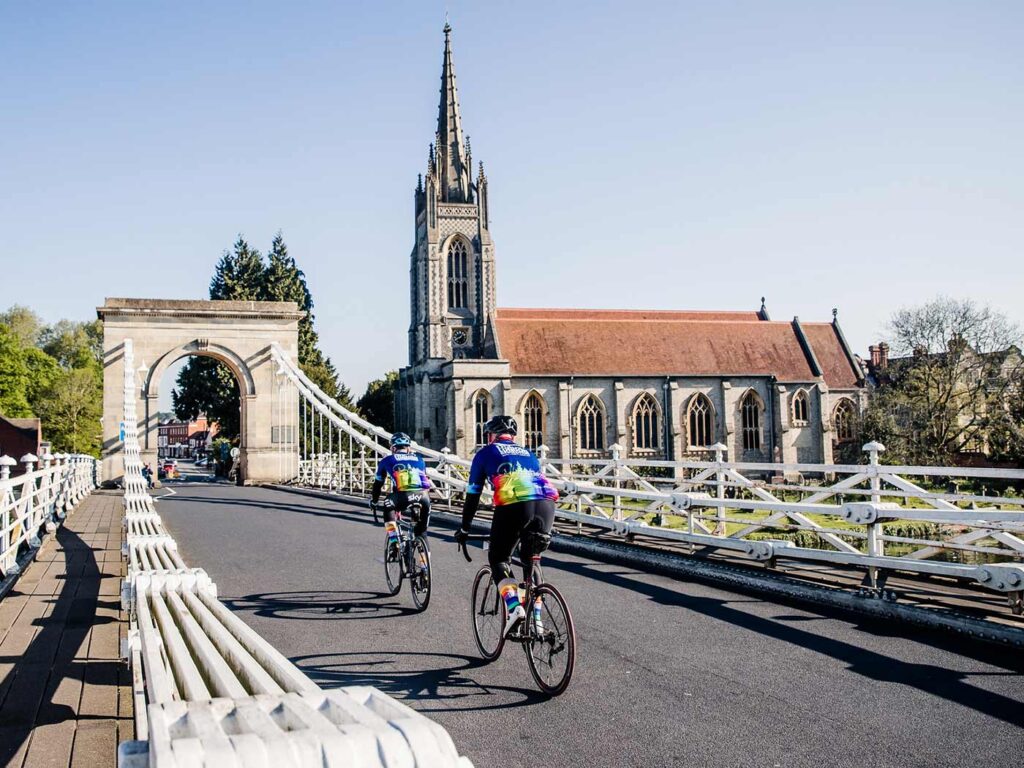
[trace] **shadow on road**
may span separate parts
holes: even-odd
[[[416,707],[419,712],[450,711],[485,711],[532,705],[547,701],[551,698],[535,690],[508,686],[486,685],[473,680],[466,674],[489,663],[481,659],[461,654],[380,650],[376,651],[310,655],[294,657],[290,660],[316,682],[326,688],[349,686],[372,686],[406,701],[435,700],[441,705],[434,707]],[[412,662],[416,668],[399,668]],[[519,699],[510,701],[510,694]]]
[[[343,590],[339,591],[301,591],[252,594],[235,598],[222,598],[223,602],[234,612],[252,612],[255,616],[307,621],[344,619],[349,620],[390,618],[417,614],[416,609],[396,603],[380,601],[393,597],[385,592]]]
[[[1024,727],[1024,708],[1021,701],[971,685],[965,678],[975,673],[967,673],[933,665],[912,663],[786,623],[750,614],[729,605],[732,601],[686,594],[645,581],[628,572],[606,572],[590,563],[561,560],[548,564],[550,569],[559,569],[645,595],[660,604],[692,611],[777,640],[808,649],[844,662],[852,672],[880,682],[904,685],[950,701],[1019,727]],[[1007,669],[1007,675],[1021,676],[1024,661],[1001,649],[989,648],[985,654],[969,653],[965,642],[952,649],[956,653]],[[905,639],[906,631],[893,634]],[[790,623],[794,617],[788,616],[781,619]]]

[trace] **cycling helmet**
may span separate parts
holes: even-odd
[[[489,434],[504,434],[517,435],[518,429],[518,424],[514,417],[506,415],[495,415],[486,422],[483,428],[484,433]]]
[[[390,445],[392,449],[403,447],[410,447],[412,442],[410,436],[407,434],[402,432],[398,432],[391,436]]]

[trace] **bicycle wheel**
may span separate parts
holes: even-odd
[[[527,620],[530,624],[530,636],[524,646],[531,672],[540,689],[549,695],[556,696],[564,692],[570,681],[574,669],[576,656],[575,631],[570,611],[564,599],[554,587],[549,585],[540,585],[534,589],[534,600],[540,599],[541,607],[539,621],[534,605],[527,606]]]
[[[386,540],[385,545],[384,562],[385,576],[390,595],[396,595],[400,590],[403,573],[403,568],[401,560],[400,547],[391,545]]]
[[[474,636],[478,649],[485,660],[492,661],[500,656],[504,643],[505,605],[491,577],[491,570],[486,566],[476,573],[471,594],[471,614],[474,631]]]
[[[431,592],[431,575],[429,550],[423,537],[416,535],[411,544],[413,569],[409,577],[413,600],[416,607],[419,611],[425,611],[429,603]]]

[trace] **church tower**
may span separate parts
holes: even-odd
[[[430,145],[426,174],[419,179],[415,192],[415,240],[410,267],[411,307],[409,337],[409,366],[416,367],[438,365],[450,360],[483,358],[493,354],[493,320],[495,303],[494,252],[488,224],[487,182],[481,162],[474,184],[472,176],[472,158],[468,137],[464,137],[451,48],[451,27],[446,23],[439,104],[435,142]]]

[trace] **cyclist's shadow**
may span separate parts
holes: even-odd
[[[249,612],[262,617],[308,621],[345,619],[352,620],[390,618],[415,615],[420,612],[398,602],[398,597],[385,592],[376,592],[365,590],[346,590],[326,591],[312,590],[305,591],[257,593],[235,598],[224,598],[223,602],[233,611]]]
[[[379,650],[375,651],[319,654],[294,657],[290,660],[318,684],[326,688],[350,686],[371,686],[409,702],[437,700],[446,702],[436,708],[416,706],[419,711],[480,711],[530,705],[548,701],[550,697],[534,689],[478,682],[466,674],[490,664],[481,658],[454,653]],[[419,656],[425,663],[434,658],[441,663],[435,668],[408,668],[407,661]],[[465,706],[452,706],[452,700],[465,700]],[[481,697],[489,697],[491,701],[481,702]]]

